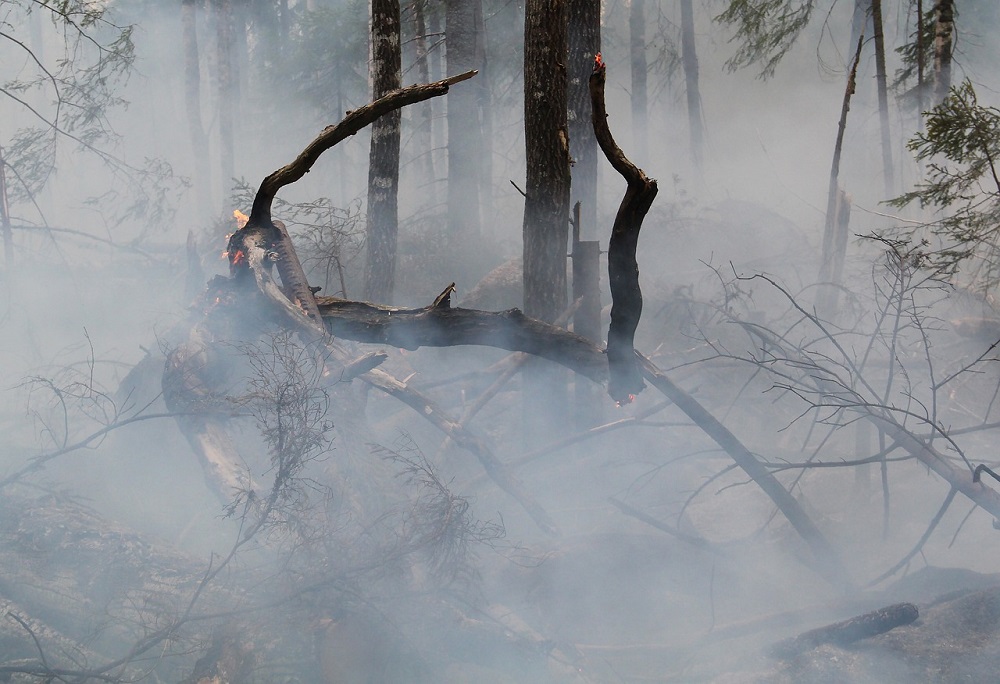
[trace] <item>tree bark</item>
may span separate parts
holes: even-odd
[[[524,67],[525,93],[526,192],[523,227],[524,287],[524,310],[527,315],[549,322],[554,321],[567,306],[566,260],[569,232],[570,161],[567,128],[567,76],[564,62],[567,51],[567,8],[565,0],[529,0],[526,6]]]
[[[691,159],[697,171],[701,171],[703,156],[703,132],[699,80],[699,68],[696,47],[692,0],[681,0],[680,4],[681,16],[681,43],[683,68],[685,77],[686,95],[689,127]]]
[[[636,255],[639,233],[644,219],[658,191],[657,183],[627,159],[614,140],[607,122],[604,93],[607,67],[599,58],[589,81],[593,112],[593,126],[598,143],[608,160],[627,182],[627,188],[614,222],[608,250],[608,270],[612,298],[611,321],[608,333],[607,348],[609,371],[608,394],[619,403],[629,403],[644,387],[634,350],[634,337],[642,311],[642,299]]]
[[[954,0],[938,0],[935,9],[935,49],[934,53],[935,83],[935,104],[939,104],[947,98],[951,85],[951,73],[953,46],[954,22]]]
[[[367,259],[365,295],[368,300],[389,303],[393,300],[398,232],[398,199],[401,111],[397,109],[382,116],[373,123],[370,150],[368,188],[368,209],[366,226],[367,248]],[[399,0],[372,0],[372,53],[373,101],[401,87],[401,33]]]
[[[432,128],[434,115],[433,105],[434,99],[420,104],[418,108],[418,121],[415,133],[415,143],[421,171],[422,182],[418,184],[428,196],[429,201],[432,205],[437,203],[437,187]],[[428,48],[427,24],[425,14],[427,0],[414,0],[412,6],[415,28],[415,39],[417,78],[420,83],[431,82]]]
[[[567,121],[572,161],[571,200],[573,205],[580,204],[579,221],[580,240],[590,240],[597,237],[597,186],[598,152],[596,140],[593,135],[588,81],[595,55],[601,51],[600,12],[600,0],[570,0],[569,11],[568,47],[569,53],[567,65],[568,83],[567,97],[568,103]]]
[[[876,56],[876,76],[879,111],[883,165],[883,178],[886,198],[895,197],[895,185],[892,156],[890,127],[889,120],[885,51],[881,0],[871,0],[871,4]]]

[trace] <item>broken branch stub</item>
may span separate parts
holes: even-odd
[[[636,254],[638,238],[642,223],[658,191],[657,183],[631,162],[615,142],[608,125],[605,97],[606,66],[598,52],[595,59],[594,70],[589,81],[594,132],[600,147],[610,163],[627,182],[627,188],[615,219],[609,244],[608,261],[609,280],[612,298],[611,321],[608,332],[607,351],[609,373],[608,394],[619,403],[627,403],[645,387],[635,355],[634,338],[642,310],[642,298]]]

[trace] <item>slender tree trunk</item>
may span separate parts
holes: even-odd
[[[9,212],[8,193],[6,181],[6,163],[4,157],[2,148],[0,148],[0,232],[2,232],[2,236],[4,251],[4,257],[8,280],[10,277],[13,264],[13,243]]]
[[[647,61],[646,57],[644,0],[631,0],[631,5],[629,19],[630,42],[631,80],[631,99],[633,139],[636,150],[643,154],[647,147]]]
[[[398,198],[401,113],[398,109],[379,118],[373,123],[370,151],[368,190],[366,297],[370,302],[391,303],[393,295],[398,227]],[[401,87],[401,72],[400,9],[399,0],[372,0],[372,28],[371,32],[373,100]]]
[[[680,4],[681,14],[681,42],[683,67],[685,78],[687,104],[689,127],[691,157],[696,169],[700,171],[703,158],[703,133],[699,81],[698,59],[696,49],[692,0],[681,0]]]
[[[582,236],[596,237],[598,233],[596,213],[597,199],[598,150],[591,123],[591,106],[588,87],[588,81],[596,54],[601,51],[600,12],[600,0],[569,0],[568,61],[568,110],[567,114],[571,156],[573,160],[571,196],[572,204],[580,203],[579,231]]]
[[[434,113],[432,102],[428,101],[417,105],[417,124],[415,134],[415,144],[419,161],[418,166],[422,180],[418,185],[429,198],[431,205],[436,204],[436,176],[434,160],[432,125]],[[414,19],[417,79],[422,83],[431,82],[428,54],[427,24],[425,14],[426,0],[414,0],[412,7]]]
[[[492,156],[492,144],[493,132],[491,76],[487,48],[487,38],[485,20],[483,14],[482,0],[478,0],[473,3],[476,27],[476,45],[475,68],[479,70],[479,74],[474,83],[481,129],[479,133],[481,144],[479,155],[479,190],[481,205],[481,216],[487,226],[494,224]]]
[[[916,0],[916,32],[917,54],[917,90],[918,112],[921,113],[925,110],[925,73],[926,69],[925,58],[924,27],[924,21],[923,0]],[[922,117],[919,118],[922,126]]]
[[[940,103],[947,97],[951,86],[951,71],[953,47],[954,21],[954,0],[938,0],[935,9],[935,49],[934,53],[935,83],[935,103]]]
[[[850,101],[856,89],[856,77],[864,43],[864,35],[860,34],[857,40],[857,44],[848,75],[838,127],[828,186],[828,201],[825,220],[819,279],[821,284],[817,294],[816,309],[821,318],[830,318],[836,314],[838,293],[834,279],[838,257],[834,254],[839,246],[838,234],[838,209],[840,205],[839,170],[847,118],[850,108]],[[844,258],[840,255],[841,264]],[[846,239],[843,248],[846,249]]]
[[[194,159],[194,180],[198,213],[204,217],[212,214],[211,184],[211,173],[208,154],[208,139],[202,123],[201,97],[200,59],[197,35],[197,0],[182,0],[181,12],[182,42],[184,57],[185,102],[189,136],[191,141]]]
[[[883,164],[883,176],[886,198],[895,196],[895,184],[893,167],[888,106],[887,81],[882,13],[882,0],[872,0],[871,6],[873,23],[876,55],[876,78],[880,121]]]
[[[474,245],[478,245],[481,231],[479,181],[482,147],[476,87],[454,89],[447,97],[448,154],[448,242],[453,262],[467,263]],[[473,4],[481,0],[446,0],[446,14],[447,68],[449,76],[477,68],[476,12]],[[472,279],[472,273],[460,268],[460,279]]]
[[[216,65],[217,69],[218,100],[217,107],[219,125],[220,155],[220,170],[223,198],[223,214],[229,201],[235,169],[234,111],[239,108],[239,103],[236,99],[235,94],[232,56],[233,52],[233,17],[231,0],[215,0],[217,53]]]

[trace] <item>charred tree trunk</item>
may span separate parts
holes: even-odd
[[[633,137],[633,144],[637,150],[646,150],[647,142],[647,72],[648,68],[646,56],[644,0],[631,0],[629,19],[631,76],[631,102]]]
[[[823,238],[819,279],[821,284],[817,297],[816,306],[818,314],[826,319],[835,315],[838,298],[835,279],[836,263],[843,263],[844,256],[840,251],[840,242],[838,238],[839,218],[846,220],[848,214],[841,215],[840,203],[839,170],[847,118],[850,108],[850,101],[856,89],[856,77],[864,41],[863,33],[858,39],[856,48],[848,74],[832,162],[828,190],[828,199]],[[843,249],[846,250],[846,232],[843,238]]]
[[[934,52],[935,98],[935,104],[943,102],[947,98],[951,85],[951,71],[953,48],[954,22],[954,0],[938,0],[935,9],[935,48]]]
[[[527,315],[549,322],[554,321],[567,306],[566,260],[569,232],[570,161],[567,128],[567,82],[564,57],[567,53],[567,8],[565,0],[529,0],[526,10],[524,67],[525,93],[526,193],[523,226],[524,286],[524,308]]]
[[[398,198],[401,113],[398,109],[381,117],[372,124],[368,186],[366,297],[370,301],[391,303],[393,297],[398,228]],[[373,101],[401,87],[400,5],[398,0],[372,0],[372,42]]]
[[[481,145],[479,152],[479,194],[481,206],[480,215],[486,226],[494,225],[493,179],[492,150],[493,152],[492,82],[487,45],[487,38],[485,20],[483,14],[482,0],[478,0],[472,4],[475,14],[476,36],[476,48],[474,68],[479,71],[479,76],[474,84],[480,125],[479,138]]]
[[[681,0],[680,4],[681,16],[681,38],[682,58],[685,81],[690,140],[691,157],[696,170],[701,170],[703,157],[703,132],[699,80],[699,68],[696,47],[692,0]]]
[[[447,104],[448,154],[448,203],[447,242],[451,250],[449,262],[467,262],[472,247],[478,244],[481,232],[479,176],[482,145],[476,88],[462,88],[450,93]],[[446,16],[445,27],[447,46],[447,71],[452,75],[476,68],[477,44],[475,3],[481,0],[446,0]],[[461,273],[471,280],[472,273]]]
[[[925,111],[925,93],[926,85],[925,81],[926,65],[924,26],[924,21],[923,0],[916,0],[916,33],[917,55],[917,110],[919,114]],[[922,125],[922,117],[920,119]]]
[[[596,138],[607,159],[627,182],[627,188],[614,222],[608,250],[608,269],[612,299],[611,322],[608,333],[607,350],[609,373],[608,394],[619,403],[629,403],[644,387],[634,348],[634,337],[642,310],[642,298],[636,254],[639,233],[644,219],[658,191],[656,181],[649,178],[627,158],[615,142],[608,126],[604,95],[606,67],[600,57],[595,63],[589,82],[593,111],[593,124]]]
[[[567,115],[571,157],[573,161],[572,171],[571,202],[580,204],[578,229],[581,235],[589,238],[597,236],[597,171],[598,151],[591,124],[591,108],[588,85],[594,57],[601,49],[600,16],[600,0],[570,0],[569,7],[568,56],[568,111]]]
[[[202,120],[201,96],[200,59],[197,35],[197,0],[183,0],[181,10],[182,42],[184,57],[185,102],[189,136],[191,141],[194,160],[194,180],[199,213],[206,216],[212,214],[212,209],[209,158],[207,154],[208,146],[208,137],[205,132]]]
[[[892,157],[888,104],[887,81],[881,0],[873,0],[871,5],[876,55],[876,76],[879,111],[883,165],[883,176],[886,198],[895,196],[895,184]]]
[[[570,161],[567,127],[567,77],[565,63],[568,47],[568,11],[566,0],[528,0],[525,17],[524,79],[525,105],[526,178],[523,229],[524,309],[528,315],[550,323],[567,307],[567,255],[569,231]],[[528,363],[522,375],[524,404],[525,436],[529,443],[546,429],[546,425],[565,425],[566,398],[566,374],[533,361]]]

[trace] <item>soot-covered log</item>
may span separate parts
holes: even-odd
[[[919,616],[918,608],[912,602],[895,604],[839,622],[805,632],[793,638],[780,642],[769,649],[770,655],[780,658],[792,658],[804,652],[825,644],[842,647],[860,640],[878,635],[900,626],[906,625],[916,621]]]
[[[611,320],[607,342],[607,351],[609,374],[608,393],[615,401],[626,403],[645,388],[634,352],[634,338],[642,310],[642,298],[636,254],[638,238],[642,223],[657,193],[657,183],[629,160],[615,142],[608,125],[605,97],[606,66],[599,53],[595,59],[594,69],[589,81],[594,132],[600,147],[610,163],[627,182],[627,188],[615,219],[609,245],[608,259],[609,279],[612,298]]]

